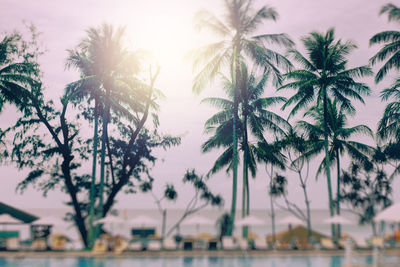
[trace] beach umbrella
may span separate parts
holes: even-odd
[[[379,221],[396,222],[400,222],[400,202],[399,202],[388,207],[380,212],[375,216],[374,221],[379,222]]]
[[[323,223],[326,224],[341,224],[346,225],[355,224],[354,222],[344,217],[339,215],[335,215],[335,216],[327,218],[328,219],[323,220]]]
[[[94,224],[123,224],[127,222],[123,219],[119,217],[111,215],[104,217],[101,219],[94,221]]]
[[[51,226],[66,225],[67,223],[63,220],[56,217],[50,216],[46,216],[48,217],[43,217],[38,219],[31,223],[31,225],[38,226],[38,225],[45,226]]]
[[[114,234],[118,234],[114,231],[114,225],[119,225],[118,230],[125,232],[126,229],[122,226],[128,222],[126,220],[120,217],[111,215],[106,215],[108,216],[104,217],[101,219],[94,221],[94,224],[110,225],[111,226],[110,233]]]
[[[182,223],[182,225],[192,225],[196,226],[196,230],[197,234],[199,234],[199,230],[201,225],[214,225],[215,222],[205,217],[198,216],[194,216],[184,220]]]
[[[250,215],[236,221],[235,225],[238,226],[252,226],[265,225],[266,223],[266,222],[256,217]]]
[[[152,218],[148,216],[142,215],[140,215],[128,221],[128,224],[136,226],[144,227],[149,226],[155,226],[159,224],[159,221]]]

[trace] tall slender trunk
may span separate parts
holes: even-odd
[[[271,219],[272,235],[272,241],[274,247],[276,242],[276,238],[275,221],[275,213],[274,209],[273,198],[272,194],[270,194],[270,203],[271,215]]]
[[[105,168],[106,146],[106,141],[108,128],[108,124],[110,108],[109,98],[110,96],[110,88],[107,84],[107,86],[105,86],[106,93],[106,97],[104,103],[105,103],[105,107],[103,115],[102,140],[101,152],[100,171],[100,178],[99,199],[99,205],[97,217],[100,219],[103,217],[103,208],[104,204],[103,202],[104,188],[105,172]],[[99,233],[100,227],[98,227],[96,232]]]
[[[337,215],[340,215],[340,178],[340,159],[339,150],[337,147],[336,151],[337,163],[337,204],[336,202]],[[339,239],[341,236],[341,226],[339,223],[337,226],[337,235]]]
[[[95,100],[94,119],[94,125],[93,146],[93,151],[92,172],[92,177],[90,191],[90,201],[89,222],[89,238],[88,242],[89,246],[93,246],[94,240],[94,235],[95,233],[93,223],[94,218],[95,214],[95,193],[96,171],[97,156],[98,138],[98,119],[99,121],[98,114],[98,106],[97,100]]]
[[[167,211],[165,208],[163,211],[162,209],[162,227],[161,238],[164,239],[165,237],[166,227]]]
[[[308,196],[308,194],[306,188],[306,184],[302,177],[301,172],[298,172],[299,174],[301,184],[301,188],[302,187],[305,200],[307,217],[307,238],[309,242],[310,242],[312,235],[311,217],[310,206],[310,202]]]
[[[325,163],[327,179],[329,203],[330,216],[333,217],[334,215],[333,199],[332,190],[331,180],[330,169],[329,147],[328,132],[328,128],[327,123],[328,119],[327,114],[327,97],[326,88],[322,88],[324,94],[323,99],[324,100],[323,104],[324,118],[324,136],[325,158]],[[336,237],[335,232],[335,227],[333,223],[331,226],[332,239]]]
[[[243,160],[243,177],[242,204],[242,218],[246,217],[247,214],[248,216],[248,192],[247,188],[248,184],[248,173],[247,154],[245,150]],[[242,229],[242,236],[245,238],[247,238],[248,234],[248,228],[247,226],[243,226]]]
[[[230,237],[232,235],[234,226],[234,222],[236,214],[237,187],[237,179],[238,157],[238,137],[237,133],[238,113],[238,96],[240,76],[239,61],[238,57],[239,53],[239,48],[238,50],[237,45],[234,50],[234,57],[235,79],[234,104],[233,110],[234,114],[233,125],[233,171],[232,194],[232,202],[231,207],[230,222],[227,233]]]
[[[242,88],[243,110],[243,146],[244,150],[243,163],[243,190],[242,213],[242,217],[248,216],[249,214],[249,200],[250,202],[249,194],[249,190],[248,185],[249,187],[248,174],[248,163],[249,157],[248,142],[247,119],[248,114],[247,101],[248,101],[246,92],[247,88]],[[244,238],[247,238],[248,234],[248,228],[249,227],[245,226],[242,229],[242,233]]]

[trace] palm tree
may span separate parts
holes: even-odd
[[[340,157],[345,153],[349,155],[353,161],[364,163],[368,162],[369,160],[368,156],[372,154],[375,148],[360,142],[348,140],[357,135],[367,135],[373,138],[373,133],[369,127],[365,125],[359,125],[348,128],[347,125],[347,116],[355,114],[348,114],[343,106],[338,106],[336,99],[333,102],[328,99],[327,103],[328,113],[326,124],[328,129],[329,147],[329,155],[331,161],[336,160],[337,174],[337,188],[336,211],[339,216],[340,214],[340,199],[341,193],[340,174],[341,170],[340,166]],[[315,122],[311,123],[305,121],[299,121],[297,124],[299,128],[303,130],[311,142],[309,150],[304,153],[302,157],[310,158],[319,154],[324,150],[324,117],[323,108],[315,106],[306,112],[304,116],[310,118]],[[322,161],[318,170],[317,175],[321,172],[326,162]],[[338,225],[337,237],[340,237],[340,226]]]
[[[241,141],[241,149],[243,152],[243,178],[242,217],[249,215],[250,209],[250,193],[248,179],[248,174],[249,170],[254,178],[256,173],[256,161],[254,155],[255,146],[250,143],[248,129],[250,129],[250,133],[260,142],[265,141],[264,134],[266,130],[276,135],[281,135],[285,132],[281,128],[286,126],[288,122],[276,114],[267,109],[272,106],[285,101],[283,97],[262,97],[269,76],[268,72],[257,78],[253,73],[249,74],[246,66],[242,63],[240,72],[244,76],[239,98],[240,116],[240,122],[238,131],[238,135]],[[216,98],[206,98],[201,102],[223,109],[206,121],[206,131],[214,133],[214,135],[202,145],[203,152],[207,152],[215,148],[222,147],[227,148],[218,159],[209,173],[212,174],[227,166],[229,171],[233,165],[233,145],[231,132],[233,127],[234,115],[233,111],[234,103],[233,101],[235,86],[233,73],[231,80],[224,76],[223,77],[225,91],[230,99]],[[244,236],[247,236],[247,229],[244,227]]]
[[[140,109],[136,99],[135,86],[140,83],[132,76],[137,73],[138,67],[138,59],[136,54],[126,50],[123,46],[123,40],[125,32],[124,28],[115,29],[112,25],[104,24],[98,28],[89,28],[87,31],[88,37],[81,42],[76,50],[70,50],[66,66],[75,68],[79,70],[81,75],[79,80],[67,85],[66,92],[70,99],[75,101],[80,102],[85,98],[94,99],[94,126],[93,149],[92,178],[90,196],[89,227],[90,225],[89,238],[90,245],[94,240],[95,234],[92,226],[95,212],[95,190],[96,170],[98,139],[98,128],[99,116],[102,115],[102,141],[101,152],[99,206],[97,215],[100,219],[103,215],[102,211],[106,148],[108,140],[108,135],[107,131],[111,109],[115,112],[132,119],[130,108]]]
[[[382,119],[378,123],[377,135],[382,141],[399,142],[400,140],[400,129],[399,125],[400,115],[400,78],[397,78],[395,82],[390,87],[383,90],[381,94],[381,98],[384,102],[390,99],[394,100],[388,104],[385,109]]]
[[[5,35],[0,42],[0,113],[2,110],[5,103],[10,103],[16,106],[21,111],[25,110],[29,98],[25,93],[38,82],[34,79],[37,74],[37,69],[34,63],[23,60],[20,62],[16,62],[16,57],[20,57],[18,47],[18,43],[21,37],[17,34]]]
[[[378,44],[383,43],[384,45],[370,60],[373,66],[376,62],[381,62],[389,58],[386,62],[380,69],[376,75],[375,79],[376,83],[380,82],[387,74],[389,70],[393,69],[400,70],[400,31],[384,31],[374,35],[370,40],[370,45]],[[393,4],[389,3],[381,7],[379,14],[381,15],[387,13],[388,15],[388,20],[390,21],[394,20],[395,21],[400,22],[400,8]]]
[[[93,222],[95,214],[95,192],[96,170],[97,161],[98,141],[98,129],[99,117],[102,112],[100,111],[101,107],[100,96],[99,98],[100,85],[97,80],[94,71],[93,63],[87,55],[87,51],[73,50],[68,50],[69,55],[67,59],[66,66],[68,68],[74,68],[80,71],[80,75],[81,79],[66,86],[65,93],[72,101],[79,103],[89,96],[89,104],[91,99],[94,99],[94,105],[93,114],[94,122],[93,145],[92,174],[90,193],[89,227],[88,242],[89,246],[93,246],[94,236],[94,231]]]
[[[324,138],[325,160],[328,190],[330,215],[334,215],[330,170],[329,146],[328,133],[328,98],[334,97],[340,105],[347,110],[354,111],[354,108],[349,98],[355,99],[364,103],[362,95],[369,95],[370,89],[366,84],[357,82],[353,79],[373,74],[369,66],[364,66],[348,69],[346,56],[357,46],[349,41],[342,43],[341,40],[335,41],[334,30],[332,27],[325,34],[317,32],[313,32],[308,36],[302,38],[308,58],[301,54],[298,50],[293,49],[288,51],[303,68],[286,73],[284,77],[290,81],[279,89],[294,89],[298,91],[283,105],[282,110],[294,103],[294,106],[290,113],[289,117],[293,116],[301,109],[307,108],[316,101],[317,106],[322,107],[324,119],[323,127],[324,129]],[[334,226],[332,224],[332,236],[335,236]]]
[[[197,22],[196,26],[200,30],[204,28],[210,30],[221,38],[220,41],[206,45],[194,51],[191,55],[193,59],[193,67],[194,71],[200,70],[195,77],[192,90],[197,93],[203,90],[206,84],[214,81],[218,73],[225,68],[233,70],[236,87],[234,91],[233,108],[233,112],[234,116],[232,134],[233,142],[233,162],[232,171],[233,175],[231,217],[231,223],[227,233],[231,234],[234,222],[236,207],[237,175],[237,170],[238,156],[237,152],[238,134],[238,108],[239,88],[241,79],[240,66],[241,62],[246,57],[255,62],[266,71],[270,71],[273,76],[276,83],[280,83],[281,77],[280,72],[278,68],[282,67],[286,69],[290,68],[290,63],[286,58],[265,46],[270,43],[287,46],[292,46],[293,42],[284,34],[271,34],[253,35],[256,30],[267,20],[276,20],[278,15],[275,9],[265,6],[255,11],[253,9],[253,0],[225,0],[226,20],[222,21],[210,12],[204,11],[200,11],[196,16]]]

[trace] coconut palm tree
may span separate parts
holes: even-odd
[[[37,69],[34,63],[23,60],[16,62],[19,56],[18,43],[21,38],[19,34],[13,34],[9,35],[5,35],[0,42],[0,113],[2,110],[6,102],[14,105],[19,109],[24,111],[27,106],[27,101],[29,101],[29,97],[27,95],[27,91],[31,89],[34,85],[38,83],[35,79]]]
[[[383,43],[384,45],[369,61],[374,65],[379,62],[385,61],[388,57],[389,58],[377,73],[375,79],[376,83],[380,82],[387,74],[391,69],[400,70],[400,31],[384,31],[374,35],[370,40],[370,45],[379,44]],[[379,14],[381,15],[387,13],[389,22],[392,21],[400,22],[400,8],[393,4],[389,3],[381,7]]]
[[[400,141],[400,129],[399,125],[400,115],[400,78],[397,78],[394,83],[390,87],[383,90],[381,94],[381,98],[384,102],[390,99],[394,101],[388,103],[386,107],[382,118],[378,124],[377,136],[383,141],[398,142]]]
[[[293,104],[294,106],[290,113],[289,118],[294,115],[301,109],[308,108],[310,105],[315,104],[323,109],[324,122],[323,124],[324,132],[325,161],[329,201],[330,216],[334,216],[334,212],[331,183],[329,150],[328,127],[327,123],[328,119],[328,99],[332,97],[345,109],[349,111],[355,111],[350,99],[354,99],[364,103],[362,96],[369,94],[370,90],[366,84],[354,81],[358,78],[373,74],[369,66],[364,66],[348,69],[346,56],[357,47],[355,44],[349,41],[342,43],[341,40],[335,40],[334,29],[330,28],[325,34],[318,32],[313,32],[309,35],[301,39],[305,47],[308,58],[295,49],[288,51],[303,69],[294,70],[284,75],[288,82],[279,89],[293,89],[297,92],[283,105],[282,110]],[[335,236],[334,226],[332,224],[332,236]]]
[[[254,156],[255,147],[249,140],[249,128],[251,136],[255,137],[260,142],[265,141],[264,134],[266,130],[276,135],[282,135],[284,132],[282,128],[286,126],[287,122],[282,118],[276,114],[268,110],[271,106],[286,101],[281,97],[263,97],[264,90],[267,83],[269,74],[266,73],[260,77],[256,77],[253,73],[249,74],[246,66],[242,63],[240,72],[245,78],[242,83],[239,101],[239,115],[240,121],[238,133],[243,154],[243,181],[242,204],[242,217],[249,215],[250,209],[250,193],[248,179],[248,174],[249,170],[254,178],[256,171],[256,162]],[[234,74],[230,79],[224,76],[222,77],[225,91],[230,99],[216,98],[206,98],[202,102],[207,103],[222,110],[210,118],[206,123],[206,131],[215,134],[202,145],[203,152],[207,152],[214,148],[223,147],[226,149],[217,160],[209,173],[212,174],[227,166],[229,171],[233,165],[233,145],[231,132],[233,127],[234,116],[233,112],[234,102],[233,102],[235,86],[234,79]],[[248,235],[246,229],[244,228],[244,236]]]
[[[232,170],[233,182],[232,187],[231,224],[227,232],[231,235],[235,216],[236,206],[237,176],[237,168],[238,158],[237,151],[238,135],[237,131],[238,127],[238,109],[239,87],[241,78],[240,69],[240,62],[246,58],[252,60],[260,66],[266,71],[271,71],[275,82],[279,83],[281,79],[279,68],[289,69],[291,63],[283,56],[268,48],[267,44],[275,44],[287,46],[292,46],[293,42],[284,34],[269,34],[253,35],[266,20],[276,20],[278,16],[277,12],[272,7],[264,6],[257,10],[253,10],[253,0],[225,0],[225,21],[222,21],[210,12],[206,11],[201,11],[197,13],[196,18],[197,21],[196,26],[199,30],[206,28],[220,37],[219,41],[204,46],[190,53],[193,60],[193,70],[197,72],[194,82],[192,90],[197,93],[203,90],[206,85],[214,81],[218,73],[225,69],[230,69],[234,71],[236,88],[234,92],[233,107],[233,112],[234,116],[232,133],[233,143],[233,165]]]
[[[328,129],[329,149],[330,162],[336,160],[337,174],[337,186],[336,213],[340,216],[340,207],[341,185],[340,180],[341,164],[341,157],[346,153],[355,162],[365,163],[369,161],[369,157],[373,152],[375,148],[360,142],[349,140],[350,139],[360,135],[366,135],[373,138],[373,133],[369,127],[365,125],[358,125],[351,127],[347,127],[348,116],[353,114],[348,114],[343,106],[339,106],[336,100],[332,101],[328,99],[327,103],[328,113],[326,124]],[[308,150],[301,156],[310,159],[318,155],[324,150],[324,117],[323,108],[315,106],[306,112],[304,116],[312,119],[313,123],[305,121],[299,121],[297,124],[298,128],[302,129],[311,142],[311,145]],[[318,170],[317,175],[321,173],[323,168],[327,162],[323,160]],[[337,236],[340,237],[340,226],[338,226],[338,231]]]
[[[94,100],[94,126],[93,149],[92,177],[90,197],[90,208],[89,223],[90,229],[89,233],[90,244],[94,239],[94,234],[92,224],[94,216],[96,170],[98,139],[98,129],[99,117],[102,116],[102,144],[101,149],[99,206],[97,215],[100,219],[103,215],[102,209],[105,168],[106,147],[108,140],[108,134],[107,129],[111,110],[134,121],[133,110],[140,110],[140,95],[137,90],[144,85],[134,78],[139,66],[138,55],[124,48],[123,40],[125,33],[124,27],[115,29],[112,25],[104,24],[97,28],[89,28],[87,31],[87,37],[80,43],[76,49],[70,50],[66,65],[68,68],[72,67],[80,71],[80,79],[67,85],[66,90],[66,94],[72,100],[79,103],[84,99]]]

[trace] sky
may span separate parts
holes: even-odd
[[[161,67],[161,72],[156,85],[166,95],[166,99],[161,101],[160,119],[162,132],[182,136],[182,144],[167,151],[156,151],[159,158],[151,173],[155,180],[156,194],[160,194],[166,183],[174,182],[178,187],[179,199],[171,207],[182,208],[194,192],[186,185],[179,184],[186,169],[193,168],[204,174],[210,169],[219,152],[202,154],[199,147],[208,138],[204,133],[204,122],[216,111],[199,103],[204,97],[219,95],[218,85],[211,86],[198,96],[191,92],[193,74],[190,65],[183,57],[185,52],[214,40],[209,34],[196,32],[193,27],[193,16],[199,10],[206,9],[218,15],[222,14],[222,1],[212,0],[149,0],[145,1],[131,0],[46,1],[1,0],[4,11],[0,17],[0,32],[24,31],[24,23],[33,23],[42,34],[40,40],[47,51],[40,60],[43,72],[43,79],[48,97],[58,101],[66,84],[77,79],[78,73],[65,69],[66,50],[74,48],[85,35],[85,30],[89,27],[98,26],[104,22],[125,26],[129,40],[128,45],[133,49],[146,49],[152,51],[154,59]],[[279,18],[276,22],[269,22],[259,29],[259,33],[286,33],[296,42],[298,50],[302,50],[300,38],[315,30],[324,32],[331,27],[335,27],[336,37],[345,40],[353,40],[359,47],[349,57],[350,67],[368,64],[368,59],[376,53],[379,47],[369,47],[368,40],[373,34],[385,30],[397,29],[398,25],[387,22],[386,16],[378,16],[379,8],[386,2],[371,0],[304,0],[300,1],[286,0],[273,0],[269,1],[255,1],[256,7],[266,3],[278,10]],[[14,193],[16,185],[26,175],[27,171],[19,171],[13,166],[0,166],[1,174],[0,201],[12,204],[24,208],[60,208],[69,197],[58,191],[52,192],[45,198],[32,188],[22,195]],[[365,99],[366,105],[356,104],[358,114],[349,120],[350,124],[366,124],[374,130],[385,106],[379,99],[379,92],[392,81],[396,73],[390,73],[384,81],[378,85],[374,84],[372,79],[366,79],[372,90],[372,94]],[[255,209],[267,209],[269,205],[266,188],[268,179],[264,170],[264,166],[260,165],[256,179],[251,179],[251,207]],[[312,171],[309,180],[309,191],[312,209],[324,209],[328,207],[327,188],[324,178],[316,180]],[[157,208],[150,195],[124,195],[120,194],[116,208],[127,209],[139,208]],[[231,199],[231,178],[223,171],[210,178],[209,185],[212,190],[223,195],[225,199],[225,209],[229,209]],[[303,207],[303,197],[295,174],[288,174],[289,182],[289,198]],[[16,118],[15,109],[7,108],[0,116],[0,127],[5,127],[8,123]],[[399,201],[399,181],[394,182],[394,192],[395,200]],[[269,95],[277,95],[274,88],[267,88],[265,92]],[[316,159],[312,165],[316,165],[320,159]],[[341,166],[346,166],[349,162],[343,162]],[[372,144],[372,140],[362,139]],[[242,203],[239,196],[238,203]]]

